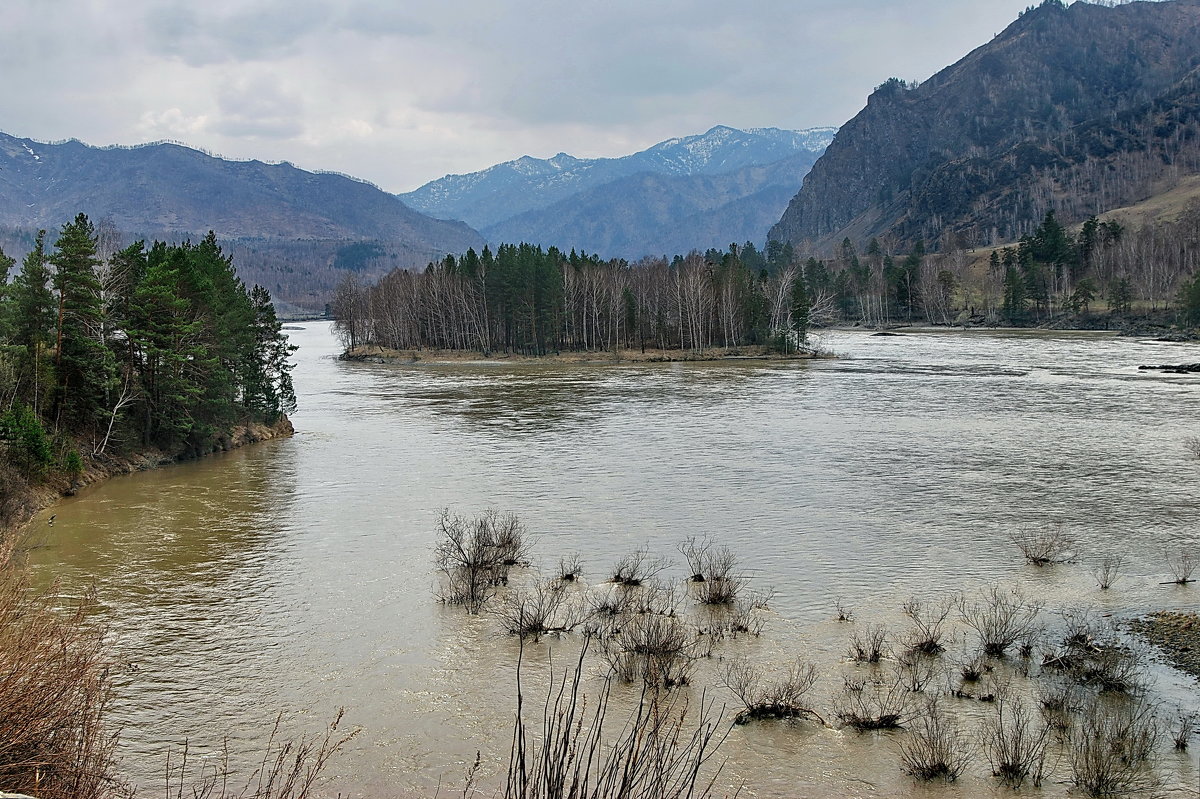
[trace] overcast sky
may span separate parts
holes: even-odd
[[[176,139],[229,157],[292,161],[303,168],[337,170],[368,179],[391,191],[406,191],[444,174],[469,172],[526,154],[545,158],[562,150],[578,156],[624,155],[670,137],[703,132],[714,125],[798,128],[841,124],[858,112],[872,88],[890,76],[923,80],[1003,30],[1031,0],[741,0],[608,0],[601,2],[505,0],[5,0],[0,43],[0,104],[5,110],[3,132],[43,140],[75,138],[97,145]]]

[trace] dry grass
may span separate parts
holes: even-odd
[[[189,759],[188,746],[184,745],[178,762],[172,765],[170,753],[167,762],[166,799],[310,799],[314,794],[320,775],[330,759],[358,734],[358,728],[346,734],[338,730],[344,713],[340,710],[322,736],[303,736],[297,740],[283,741],[279,737],[282,714],[277,718],[260,765],[240,787],[232,787],[237,782],[229,770],[228,752],[221,760],[219,767],[202,765],[194,772]]]
[[[106,727],[104,718],[111,691],[110,666],[103,648],[102,633],[87,617],[85,602],[62,608],[52,594],[33,593],[7,551],[0,552],[0,785],[4,790],[28,793],[43,799],[90,799],[104,795],[112,786],[114,735]]]

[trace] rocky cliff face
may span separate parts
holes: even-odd
[[[847,237],[857,241],[890,234],[902,242],[985,244],[1014,238],[1030,231],[1050,207],[1071,220],[1144,198],[1177,176],[1200,170],[1200,126],[1196,115],[1197,69],[1200,64],[1200,0],[1173,0],[1108,7],[1079,3],[1068,7],[1050,0],[1027,12],[993,40],[917,87],[892,79],[878,88],[858,115],[841,128],[769,236],[810,250],[827,251]]]

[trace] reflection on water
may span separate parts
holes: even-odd
[[[668,557],[685,536],[710,534],[735,548],[756,583],[778,591],[765,634],[728,650],[780,665],[801,652],[822,662],[824,694],[837,689],[848,629],[832,620],[833,598],[845,597],[862,620],[901,624],[899,605],[907,598],[1003,580],[1057,605],[1092,604],[1119,615],[1153,607],[1194,607],[1194,591],[1160,588],[1165,548],[1196,540],[1196,464],[1180,443],[1193,429],[1197,377],[1138,373],[1137,364],[1188,361],[1188,347],[1099,336],[957,332],[878,338],[856,333],[831,334],[825,343],[845,358],[806,363],[391,366],[339,363],[325,324],[291,334],[299,345],[297,436],[194,463],[113,480],[56,506],[56,525],[35,527],[31,557],[40,573],[72,593],[94,584],[114,641],[131,667],[121,674],[119,706],[129,770],[146,784],[156,785],[164,744],[189,738],[196,750],[212,750],[228,735],[236,753],[259,741],[280,709],[296,709],[291,728],[316,728],[341,705],[365,732],[334,768],[337,787],[353,795],[431,794],[439,782],[453,786],[479,750],[492,770],[507,750],[516,645],[487,618],[470,618],[433,602],[432,529],[440,508],[471,512],[490,506],[516,511],[537,536],[536,554],[548,566],[577,551],[595,583],[620,555],[643,544]],[[729,780],[748,780],[748,795],[991,794],[981,767],[955,786],[919,790],[898,773],[894,740],[785,724],[736,729],[727,748]],[[1005,535],[1016,526],[1061,519],[1081,540],[1084,554],[1123,551],[1130,562],[1118,591],[1097,592],[1084,565],[1037,571],[1019,564]],[[1186,702],[1195,684],[1161,670],[1160,692]],[[1177,779],[1195,782],[1193,765],[1184,757]],[[716,664],[704,664],[698,684],[713,683]],[[567,662],[572,644],[563,642],[555,661]]]

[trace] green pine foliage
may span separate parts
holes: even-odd
[[[234,425],[259,421],[273,423],[297,406],[290,374],[292,348],[287,342],[265,288],[246,288],[212,233],[199,242],[174,245],[138,242],[100,262],[93,224],[82,213],[62,227],[49,253],[43,230],[11,283],[6,282],[13,261],[0,253],[0,362],[0,460],[35,478],[54,470],[70,475],[81,473],[89,456],[155,447],[179,457],[204,453]]]

